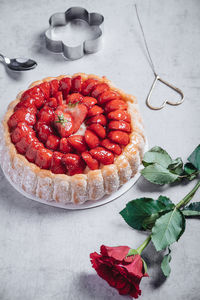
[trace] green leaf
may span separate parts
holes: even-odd
[[[171,209],[171,205],[170,207],[162,202],[163,201],[158,201],[154,200],[151,198],[140,198],[131,201],[127,203],[125,208],[120,212],[121,216],[122,216],[127,224],[133,228],[139,230],[146,230],[146,228],[151,228],[159,216],[159,213],[164,211],[167,210]],[[150,223],[152,226],[148,226]],[[151,218],[150,220],[148,219]]]
[[[143,165],[146,166],[151,165],[149,164],[157,163],[164,167],[168,168],[168,165],[172,163],[172,160],[168,153],[163,149],[157,146],[154,147],[144,154],[143,161]]]
[[[188,217],[196,216],[200,216],[200,202],[193,202],[195,203],[191,203],[188,207],[187,205],[182,211],[183,214]]]
[[[137,250],[135,249],[130,249],[126,257],[128,257],[134,255],[139,254]]]
[[[174,173],[178,175],[180,175],[184,172],[183,167],[183,163],[181,158],[179,157],[174,160],[172,162],[168,167],[168,171],[169,170]]]
[[[188,158],[188,162],[189,160],[191,164],[192,163],[193,166],[197,168],[196,169],[200,170],[200,143]]]
[[[175,207],[174,209],[169,212],[166,213],[156,220],[154,227],[152,229],[152,241],[157,251],[159,251],[165,249],[165,248],[173,243],[178,240],[183,233],[185,228],[185,220],[184,216],[180,210],[179,210]]]
[[[168,209],[173,209],[175,206],[173,202],[167,197],[160,195],[157,200],[158,201],[162,202],[164,205],[168,207]]]
[[[184,173],[188,176],[186,177],[190,180],[192,180],[197,177],[198,173],[199,173],[197,169],[190,163],[186,163],[184,166]]]
[[[172,250],[168,249],[168,254],[165,255],[162,261],[161,266],[162,271],[165,276],[168,277],[170,275],[171,269],[169,264],[171,260],[171,251]]]
[[[161,185],[171,183],[176,181],[179,177],[179,175],[175,174],[174,174],[164,167],[156,163],[155,163],[144,168],[141,172],[142,175],[149,181],[155,184],[157,184]]]

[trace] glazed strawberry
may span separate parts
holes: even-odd
[[[48,99],[50,96],[50,83],[46,81],[47,82],[44,82],[40,84],[39,84],[38,88],[39,87],[43,94],[45,99]]]
[[[24,92],[21,97],[21,101],[30,100],[30,99],[34,99],[35,106],[38,108],[42,107],[44,105],[45,101],[45,97],[43,93],[39,87],[37,86],[34,87]]]
[[[117,155],[119,155],[123,152],[122,151],[121,147],[117,144],[112,142],[108,139],[104,139],[101,143],[102,146],[107,149],[111,151]]]
[[[51,127],[46,124],[42,122],[38,122],[35,127],[35,128],[37,132],[37,134],[40,140],[44,143],[46,142],[49,135],[53,133],[53,131]]]
[[[91,93],[92,89],[98,84],[98,81],[95,79],[90,78],[86,80],[82,83],[81,93],[82,95],[87,96]]]
[[[55,97],[57,101],[57,105],[59,106],[63,105],[63,96],[62,92],[59,91],[55,93]]]
[[[102,139],[105,138],[106,134],[106,132],[104,128],[101,124],[92,124],[88,126],[87,129],[92,130],[96,135]]]
[[[85,133],[85,140],[89,148],[91,148],[91,149],[96,147],[98,146],[100,142],[99,139],[95,133],[94,133],[90,130],[86,130]]]
[[[46,143],[46,147],[51,150],[55,150],[54,151],[58,149],[60,141],[60,140],[56,135],[52,135],[52,134],[48,136]]]
[[[74,122],[71,115],[68,113],[64,112],[64,108],[62,108],[66,106],[63,105],[63,107],[59,106],[55,112],[55,121],[54,123],[61,137],[67,137],[71,135],[73,133],[74,129]]]
[[[89,109],[97,103],[97,100],[95,98],[86,96],[86,98],[85,96],[81,102],[83,104]]]
[[[59,81],[56,79],[52,80],[50,82],[50,96],[53,96],[54,97],[56,93],[57,91],[58,93],[59,87]]]
[[[87,117],[91,117],[95,116],[99,114],[102,114],[104,112],[102,108],[100,106],[96,105],[93,106],[93,107],[89,109],[87,116]]]
[[[20,122],[24,122],[31,126],[33,126],[34,125],[36,121],[36,117],[34,113],[28,111],[30,110],[23,108],[22,108],[20,109],[19,109],[12,114],[8,121],[8,125],[10,129],[14,129],[17,125]]]
[[[108,137],[110,139],[114,142],[119,144],[122,145],[126,145],[128,144],[130,139],[128,134],[126,132],[115,130],[117,131],[113,131],[109,132]]]
[[[70,104],[82,102],[83,98],[83,96],[79,93],[74,93],[69,95],[68,95],[66,99],[66,103],[72,103]]]
[[[109,113],[109,112],[120,109],[121,110],[126,110],[128,107],[127,103],[125,101],[121,100],[113,100],[109,102],[108,102],[105,107],[105,112]]]
[[[37,109],[35,105],[35,100],[33,99],[27,99],[29,100],[21,101],[15,106],[14,111],[15,111],[22,108],[24,109],[28,109],[26,110],[35,114],[37,113]]]
[[[26,136],[30,134],[33,134],[31,135],[35,136],[35,133],[32,128],[29,127],[26,123],[20,122],[11,134],[11,139],[14,144],[15,144],[20,141],[21,138]]]
[[[107,122],[106,117],[102,114],[98,115],[97,115],[88,119],[86,123],[88,124],[86,125],[95,124],[102,124],[100,125],[105,126]]]
[[[105,165],[112,164],[114,161],[114,157],[113,153],[106,149],[102,147],[97,147],[95,148],[90,150],[90,155],[91,153],[92,157],[96,159],[101,163]]]
[[[107,118],[109,119],[116,120],[120,120],[125,121],[129,123],[131,122],[131,118],[129,113],[126,111],[118,109],[119,110],[110,111],[112,112],[108,113]]]
[[[61,137],[60,142],[59,148],[60,152],[65,153],[67,153],[72,152],[72,148],[70,144],[69,143],[67,138],[62,138]]]
[[[43,148],[39,148],[37,151],[35,160],[35,164],[42,169],[50,169],[51,165],[51,163],[53,152],[50,150]]]
[[[73,133],[77,132],[81,125],[85,119],[88,112],[88,111],[85,105],[83,104],[78,104],[74,106],[67,106],[65,109],[66,112],[70,113],[72,117],[74,122],[73,129]]]
[[[102,93],[109,90],[109,86],[105,83],[100,83],[98,84],[92,89],[91,96],[97,99]]]
[[[65,99],[66,99],[68,94],[69,94],[71,87],[71,78],[67,77],[65,77],[61,79],[59,84],[60,84],[59,90],[62,91],[63,97]]]
[[[87,165],[91,170],[95,170],[99,168],[99,162],[95,159],[93,158],[89,152],[84,152],[80,155],[82,155],[82,157]]]
[[[109,90],[108,90],[104,92],[99,95],[98,99],[98,103],[101,105],[102,105],[108,102],[109,101],[116,99],[119,99],[120,97],[120,96],[117,92]]]
[[[113,130],[119,130],[124,131],[129,133],[131,132],[131,128],[130,124],[124,121],[110,121],[110,123],[108,125],[108,129]]]
[[[55,151],[52,156],[51,165],[50,169],[52,173],[57,174],[66,174],[66,169],[62,161],[62,159],[64,154]]]
[[[68,172],[68,174],[72,176],[72,175],[79,174],[83,173],[85,166],[84,162],[79,155],[68,153],[70,154],[67,154],[63,155],[62,161],[64,164]]]
[[[46,103],[48,106],[54,109],[58,106],[57,101],[58,100],[54,97],[52,97],[48,99]]]
[[[81,153],[87,150],[87,146],[85,142],[84,136],[78,135],[73,135],[75,136],[70,136],[68,139],[69,144],[76,150]]]
[[[35,161],[36,156],[38,148],[39,149],[44,148],[43,144],[41,143],[36,139],[30,143],[26,151],[25,157],[26,157],[28,161],[34,163]]]
[[[73,78],[72,77],[71,88],[71,92],[73,93],[77,93],[81,92],[81,89],[82,79],[80,75],[77,76]]]
[[[47,124],[48,125],[52,122],[53,122],[55,118],[54,114],[54,110],[47,105],[46,105],[39,111],[37,116],[40,122],[43,122]]]
[[[29,144],[30,144],[36,139],[35,136],[29,135],[26,136],[21,138],[20,141],[15,144],[15,146],[18,152],[19,153],[24,155],[26,152],[28,148]]]

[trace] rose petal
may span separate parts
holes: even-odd
[[[129,283],[128,283],[121,289],[119,289],[119,294],[122,295],[128,295],[131,289],[131,287]]]
[[[123,260],[126,256],[128,253],[130,249],[130,247],[126,246],[110,247],[103,245],[101,247],[101,253],[104,257],[105,256],[111,257],[118,261],[123,261]]]
[[[124,267],[128,272],[128,273],[133,275],[139,278],[142,278],[144,276],[143,271],[143,263],[141,258],[140,255],[135,255],[132,262],[130,264],[126,265],[124,265]]]

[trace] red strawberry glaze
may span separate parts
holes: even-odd
[[[43,148],[39,148],[37,151],[35,160],[35,164],[42,169],[50,169],[51,163],[53,152],[50,150]]]
[[[105,165],[112,164],[114,161],[114,157],[113,153],[109,151],[102,147],[97,147],[95,148],[90,150],[90,154],[91,154],[93,158],[97,159],[99,162]]]
[[[92,89],[91,96],[95,98],[97,98],[104,92],[108,90],[109,90],[109,86],[105,83],[100,83],[98,84]]]
[[[106,134],[106,131],[104,127],[100,124],[92,124],[88,126],[87,129],[92,130],[96,135],[102,139],[105,138]]]
[[[21,138],[26,136],[30,134],[33,136],[35,136],[35,133],[32,128],[27,125],[26,123],[21,122],[19,123],[18,123],[17,127],[12,131],[11,135],[11,139],[14,144],[15,144],[20,141]]]
[[[46,143],[48,136],[53,133],[53,131],[51,127],[46,124],[42,122],[37,122],[36,126],[35,126],[38,137],[39,138],[41,142]]]
[[[116,92],[108,90],[106,90],[106,91],[99,95],[98,99],[98,103],[101,105],[103,105],[109,101],[117,99],[121,98],[120,97],[120,95]]]
[[[71,104],[75,103],[82,102],[82,101],[84,97],[79,93],[74,93],[69,95],[68,95],[66,99],[66,103],[73,103]]]
[[[113,120],[118,120],[118,121],[120,120],[125,121],[129,123],[131,123],[131,119],[130,114],[126,111],[118,109],[119,110],[110,111],[112,112],[108,113],[107,118]]]
[[[71,86],[71,92],[76,93],[80,93],[81,91],[82,79],[80,75],[77,76],[72,79]]]
[[[124,146],[128,144],[130,140],[129,136],[126,132],[115,130],[117,131],[110,131],[108,135],[108,138],[112,140],[112,141],[121,145],[125,145]]]
[[[52,173],[57,174],[66,174],[67,171],[63,163],[62,159],[64,155],[64,154],[55,151],[52,156],[50,171],[51,169]]]
[[[10,117],[8,121],[8,125],[10,129],[14,129],[17,125],[20,122],[24,122],[31,126],[33,126],[34,125],[36,121],[36,117],[34,113],[30,112],[28,109],[22,108],[13,113],[11,117]]]
[[[68,153],[70,154],[65,154],[62,159],[62,161],[64,164],[68,172],[68,176],[69,175],[73,176],[71,175],[79,174],[83,173],[85,166],[84,162],[79,155],[75,154]]]
[[[78,135],[73,135],[75,136],[70,136],[68,139],[69,144],[76,150],[81,153],[82,152],[86,151],[87,149],[87,147],[84,136]]]
[[[59,90],[62,91],[63,97],[65,99],[66,99],[70,91],[71,87],[71,78],[67,77],[65,77],[61,79],[59,85],[60,83],[60,87]]]
[[[121,147],[117,144],[112,142],[108,139],[104,139],[103,141],[102,139],[101,145],[105,148],[113,152],[114,154],[119,155],[123,152],[122,151]]]
[[[96,105],[93,106],[93,107],[89,109],[87,116],[88,117],[92,117],[103,113],[104,111],[100,106]]]
[[[68,139],[66,138],[61,138],[60,141],[59,147],[59,151],[65,154],[73,151],[73,149],[68,141]]]
[[[98,83],[99,82],[95,79],[90,78],[86,80],[82,83],[81,94],[85,96],[91,95],[90,94],[93,89]]]
[[[90,149],[97,147],[99,145],[100,141],[97,135],[90,130],[87,129],[85,132],[85,140],[87,144]]]
[[[36,156],[38,148],[39,149],[45,148],[43,147],[45,146],[36,139],[35,140],[30,143],[32,144],[29,144],[28,148],[27,148],[25,156],[28,160],[30,162],[34,163],[35,161]]]
[[[15,145],[18,152],[26,157],[28,161],[34,163],[42,169],[50,169],[52,173],[73,175],[83,173],[86,166],[92,170],[98,169],[100,164],[108,165],[114,163],[114,156],[122,153],[122,147],[128,144],[130,139],[129,134],[131,131],[131,119],[130,115],[127,111],[128,105],[124,100],[120,99],[120,95],[115,91],[110,89],[108,84],[99,82],[97,79],[92,78],[82,81],[82,77],[79,75],[73,78],[65,77],[60,80],[54,79],[48,82],[44,82],[24,92],[21,97],[21,101],[17,104],[12,115],[8,121],[8,125],[11,133],[11,140]]]
[[[130,124],[124,121],[110,121],[110,123],[108,125],[108,129],[111,130],[119,130],[124,131],[129,133],[131,132],[131,128]]]
[[[105,107],[105,112],[108,113],[112,111],[120,109],[122,110],[126,110],[128,107],[127,103],[125,101],[121,100],[113,100],[109,102],[108,102]]]
[[[89,152],[83,152],[82,154],[82,158],[83,158],[85,162],[91,170],[95,170],[99,168],[99,164],[98,160],[94,159]]]
[[[38,112],[37,116],[39,121],[46,123],[48,125],[52,122],[53,122],[55,118],[54,111],[54,110],[47,105],[46,105]]]
[[[98,115],[97,115],[88,119],[86,123],[88,124],[86,125],[95,124],[101,124],[102,126],[106,126],[107,121],[105,116],[102,114]]]
[[[86,96],[86,98],[85,96],[81,102],[83,104],[89,109],[96,104],[97,104],[97,100],[95,98]]]
[[[46,143],[46,147],[51,150],[55,150],[54,151],[58,149],[60,142],[60,138],[55,135],[52,134],[48,136]]]
[[[59,88],[59,81],[57,79],[53,79],[55,80],[50,81],[50,94],[51,98],[52,96],[56,96],[54,95],[58,92]]]

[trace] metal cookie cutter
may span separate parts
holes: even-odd
[[[85,9],[81,7],[72,7],[63,13],[56,13],[51,16],[49,20],[50,27],[45,33],[46,45],[47,49],[56,53],[61,53],[68,59],[73,60],[81,58],[85,53],[92,53],[96,52],[101,48],[102,40],[103,30],[102,26],[104,21],[104,17],[100,14],[96,13],[90,13]],[[61,39],[61,35],[65,37]],[[66,31],[64,35],[64,30]]]

